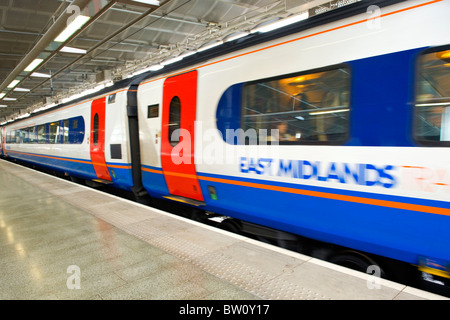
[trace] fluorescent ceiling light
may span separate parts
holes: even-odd
[[[30,89],[22,88],[15,88],[14,91],[19,92],[27,92],[32,91]]]
[[[416,104],[416,107],[422,107],[427,106],[425,107],[432,106],[443,106],[450,105],[450,102],[443,102],[441,103],[428,103]]]
[[[15,98],[4,98],[3,101],[17,101],[17,99]],[[0,98],[1,100],[1,96],[0,94]]]
[[[200,52],[207,50],[208,50],[215,47],[220,45],[223,44],[223,41],[219,41],[221,40],[213,42],[212,42],[205,45],[199,48],[197,51]]]
[[[184,58],[181,56],[177,56],[179,57],[175,57],[167,59],[161,62],[161,65],[165,65],[163,66],[177,62],[182,60]]]
[[[0,105],[0,108],[6,108],[8,106],[6,105]]]
[[[135,2],[143,3],[145,4],[158,6],[160,5],[160,1],[158,0],[132,0]]]
[[[229,35],[224,38],[224,42],[228,42],[239,39],[240,38],[247,36],[250,33],[246,32],[238,32]]]
[[[0,98],[1,100],[4,96],[5,98],[6,93],[0,93]]]
[[[34,72],[31,75],[31,77],[46,78],[51,78],[51,75],[42,73]]]
[[[30,116],[30,113],[26,113],[24,114],[23,114],[17,117],[16,119],[22,119]]]
[[[320,111],[314,112],[310,112],[309,115],[320,115],[324,114],[335,113],[347,112],[350,110],[348,109],[337,109],[335,110]]]
[[[76,48],[65,46],[61,49],[60,48],[60,52],[70,53],[81,54],[86,54],[87,52],[87,50]]]
[[[73,22],[68,25],[59,35],[55,40],[57,42],[64,42],[77,31],[90,19],[90,17],[82,15],[78,15],[73,21]]]
[[[145,69],[144,68],[145,72],[148,71],[154,71],[161,70],[164,66],[160,64],[157,64],[153,65]]]
[[[292,16],[288,18],[284,19],[259,27],[255,28],[256,29],[251,30],[251,33],[260,32],[268,32],[288,25],[304,20],[308,19],[309,15],[310,14],[306,11],[298,15]]]
[[[37,68],[44,60],[42,59],[36,59],[31,63],[29,64],[27,68],[26,67],[24,71],[29,72],[30,72]]]
[[[20,80],[15,80],[13,81],[9,84],[7,88],[13,88],[18,84],[20,83]]]
[[[190,50],[183,52],[179,57],[183,59],[189,56],[196,54],[198,52],[195,50]]]

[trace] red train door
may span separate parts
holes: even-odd
[[[106,163],[104,150],[105,148],[105,104],[106,98],[102,98],[92,102],[91,109],[91,119],[90,150],[91,160],[95,171],[98,178],[103,180],[112,181]]]
[[[194,158],[194,144],[195,138],[194,125],[196,118],[197,86],[197,71],[193,71],[187,73],[171,77],[165,80],[163,91],[163,100],[161,144],[161,156],[162,168],[170,194],[200,201],[204,200],[202,194],[196,172]]]

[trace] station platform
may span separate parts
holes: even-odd
[[[438,300],[446,298],[335,265],[313,258],[220,230],[124,199],[110,195],[5,161],[0,159],[0,299],[5,300],[292,300]]]

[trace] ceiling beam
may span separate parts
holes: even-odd
[[[68,19],[73,13],[65,11],[55,22],[39,41],[19,63],[3,82],[0,86],[0,92],[7,88],[8,85],[19,76],[22,71],[35,59],[39,56],[39,54],[47,48],[62,31],[66,28]],[[89,4],[91,0],[74,0],[70,5],[77,6],[82,10]]]

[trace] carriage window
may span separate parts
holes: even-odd
[[[97,112],[94,117],[93,124],[93,142],[95,146],[98,144],[99,138],[99,116]]]
[[[68,144],[69,142],[69,119],[67,119],[63,121],[63,127],[61,128],[63,137],[63,142],[64,144]]]
[[[418,77],[416,85],[415,119],[415,138],[423,144],[441,146],[450,146],[450,50],[444,50],[431,52],[427,52],[419,57],[419,66]]]
[[[286,76],[249,83],[244,85],[242,91],[242,126],[244,130],[254,129],[261,145],[265,136],[271,143],[288,144],[342,144],[346,139],[348,134],[350,106],[349,102],[350,90],[350,74],[349,69],[342,67],[307,73],[293,74]],[[261,132],[267,133],[261,136]]]
[[[37,139],[37,135],[36,128],[35,126],[29,128],[29,143],[36,143]]]
[[[154,104],[156,105],[149,105],[148,108],[148,117],[146,118],[155,118],[159,117],[159,104]]]
[[[181,115],[181,102],[178,96],[173,97],[173,98],[170,103],[169,120],[169,129],[168,136],[170,141],[170,145],[175,146],[179,143],[180,139],[180,135]]]
[[[59,122],[54,122],[49,124],[49,143],[55,144],[59,142]]]
[[[38,126],[38,134],[37,132],[38,143],[46,143],[46,125],[44,124]]]
[[[85,131],[84,133],[85,129],[84,121],[83,117],[79,116],[79,117],[69,119],[69,143],[72,144],[80,144],[83,142]]]

